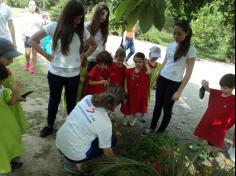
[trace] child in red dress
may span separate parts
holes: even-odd
[[[149,76],[151,72],[148,63],[148,61],[143,53],[136,53],[134,57],[135,68],[130,68],[126,70],[125,87],[125,91],[127,94],[127,99],[126,103],[122,105],[121,110],[121,111],[124,115],[124,120],[122,124],[126,126],[128,123],[127,116],[133,116],[133,119],[129,122],[130,126],[134,126],[136,122],[136,114],[139,113],[145,113],[147,112],[148,104],[148,100],[147,95],[148,97],[149,81]]]
[[[219,83],[221,87],[221,90],[211,89],[209,87],[209,82],[205,80],[202,81],[202,84],[206,91],[210,92],[208,107],[202,119],[198,125],[194,133],[194,135],[198,137],[202,140],[202,139],[207,141],[209,145],[211,145],[220,148],[224,148],[224,140],[228,130],[235,124],[235,95],[233,95],[233,91],[235,88],[235,75],[233,74],[225,74],[221,79]]]
[[[110,53],[106,51],[102,51],[101,53],[97,55],[96,60],[96,64],[89,73],[86,79],[87,79],[86,82],[85,95],[92,95],[102,93],[106,90],[109,84],[109,81],[110,69],[108,69],[108,66],[112,64],[113,59]]]
[[[126,76],[125,72],[127,68],[125,68],[127,67],[123,64],[126,57],[126,53],[124,49],[120,48],[116,51],[114,61],[111,67],[110,66],[111,71],[110,78],[110,86],[114,86],[118,85],[124,88],[125,76]]]

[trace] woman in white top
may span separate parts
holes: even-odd
[[[109,32],[109,9],[107,5],[103,3],[101,3],[96,6],[95,11],[92,18],[91,22],[87,22],[85,25],[90,32],[91,36],[93,36],[96,42],[97,46],[96,50],[89,56],[88,60],[89,62],[88,67],[88,71],[90,71],[93,67],[95,64],[96,56],[102,51],[106,49],[106,44]]]
[[[90,34],[86,28],[84,28],[84,8],[81,3],[75,0],[70,0],[65,6],[58,22],[52,22],[45,26],[44,25],[44,29],[34,34],[29,40],[32,47],[49,61],[50,61],[48,76],[48,80],[50,92],[50,95],[48,109],[48,125],[42,129],[40,136],[45,137],[52,133],[55,120],[61,98],[62,89],[65,87],[67,110],[68,115],[72,111],[76,104],[77,91],[78,89],[80,78],[80,71],[81,61],[90,55],[94,51],[96,47],[96,43],[90,36]],[[41,40],[43,38],[49,34],[53,39],[53,54],[51,55],[45,52],[40,46],[37,41]],[[84,41],[88,44],[89,48],[86,52],[82,53]]]
[[[34,0],[30,0],[28,4],[28,12],[24,14],[23,21],[24,21],[22,27],[22,33],[24,42],[25,50],[25,55],[26,61],[25,66],[25,70],[31,72],[29,73],[34,74],[36,71],[37,53],[34,49],[31,49],[31,46],[28,41],[31,36],[38,31],[43,28],[43,20],[40,14],[39,15],[39,10]],[[31,51],[32,53],[32,61],[30,64]]]
[[[75,164],[78,170],[81,170],[81,165],[84,161],[93,159],[102,155],[103,154],[108,157],[113,155],[112,147],[116,146],[116,137],[112,133],[112,124],[110,119],[108,115],[108,111],[114,110],[116,106],[124,102],[125,98],[125,93],[122,87],[115,86],[108,88],[106,92],[104,93],[93,95],[89,95],[85,97],[78,103],[74,109],[67,118],[65,122],[59,130],[58,129],[56,140],[56,145],[60,152],[70,161]]]
[[[162,111],[164,112],[164,116],[161,125],[157,131],[158,132],[164,132],[168,125],[171,119],[173,106],[176,101],[178,101],[192,74],[193,69],[196,58],[196,50],[191,44],[192,30],[188,22],[181,21],[175,23],[173,30],[174,42],[170,43],[167,48],[166,57],[163,63],[160,73],[157,80],[156,97],[156,102],[154,110],[151,124],[150,129],[147,129],[144,133],[154,132],[155,130]]]

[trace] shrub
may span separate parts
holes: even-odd
[[[192,22],[193,34],[194,32],[193,38],[193,42],[195,46],[199,49],[203,51],[213,52],[218,54],[222,56],[221,60],[225,60],[224,56],[225,57],[227,57],[227,53],[229,52],[229,48],[231,49],[230,39],[231,33],[230,28],[227,26],[223,25],[224,18],[222,13],[220,12],[218,3],[216,0],[215,2],[211,4],[207,4],[207,5],[200,9],[199,13],[197,15],[197,19]]]

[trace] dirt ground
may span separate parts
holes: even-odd
[[[22,104],[28,120],[30,124],[30,129],[23,137],[25,148],[25,152],[22,158],[25,166],[10,175],[15,176],[67,176],[63,169],[63,164],[64,160],[57,150],[54,143],[55,134],[47,138],[43,139],[39,137],[39,131],[46,123],[48,96],[48,88],[46,75],[47,69],[47,62],[41,57],[39,61],[37,74],[31,75],[23,70],[24,60],[22,59],[17,61],[11,66],[16,77],[24,82],[25,89],[30,90],[32,89],[36,91],[28,98],[27,102]],[[218,88],[218,81],[223,74],[228,73],[234,73],[235,67],[234,65],[215,62],[199,59],[196,63],[192,77],[181,98],[176,104],[173,113],[173,117],[167,131],[172,135],[176,136],[189,143],[194,143],[195,139],[192,134],[195,128],[203,114],[207,106],[208,94],[202,101],[198,97],[198,91],[200,87],[200,83],[202,79],[206,79],[210,81],[211,87]],[[230,164],[232,164],[228,159],[227,152],[226,152],[232,142],[232,134],[233,130],[230,130],[226,140],[226,145],[225,150],[220,152],[218,156],[207,161],[209,165],[214,162],[221,167],[226,167]],[[149,106],[149,110],[146,116],[148,121],[144,124],[139,124],[134,128],[121,128],[121,132],[126,131],[125,133],[135,131],[135,135],[139,135],[143,129],[149,125],[153,110],[154,102],[153,100]],[[118,46],[121,39],[110,35],[107,46],[109,51],[113,53]],[[148,53],[148,49],[155,44],[146,42],[136,41],[136,47],[137,51],[142,51],[146,54]],[[62,106],[60,106],[55,126],[57,130],[65,120],[66,114]],[[23,45],[20,34],[20,22],[18,18],[14,19],[17,32],[17,45],[19,49],[23,51]],[[165,54],[165,47],[162,47],[162,58],[160,61],[161,63]],[[123,117],[118,111],[116,116],[119,120]],[[121,136],[120,139],[125,142],[126,136]],[[128,64],[132,64],[131,60]]]

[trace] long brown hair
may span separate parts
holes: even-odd
[[[92,36],[94,37],[99,30],[100,28],[103,39],[103,44],[104,46],[107,41],[108,36],[109,32],[109,18],[110,12],[108,6],[104,3],[99,3],[96,8],[90,24],[88,28]],[[106,10],[108,13],[107,19],[102,23],[100,22],[100,18],[101,12],[104,10]]]
[[[80,51],[82,51],[83,47],[83,43],[84,23],[84,8],[80,2],[76,0],[70,0],[66,5],[64,8],[62,13],[59,19],[58,24],[55,31],[53,38],[53,50],[55,51],[56,47],[57,49],[57,45],[59,38],[61,41],[61,51],[63,55],[68,55],[69,51],[69,45],[73,39],[74,33],[78,34],[81,44]],[[83,18],[81,20],[80,25],[79,23],[75,29],[74,27],[74,18],[78,16],[83,16]]]
[[[178,26],[178,27],[182,28],[182,29],[185,33],[189,33],[188,34],[185,39],[185,40],[180,43],[174,55],[174,61],[176,61],[180,59],[181,57],[186,56],[189,50],[191,43],[192,34],[192,30],[190,26],[189,22],[185,21],[178,21],[180,22],[176,22],[174,26]]]

